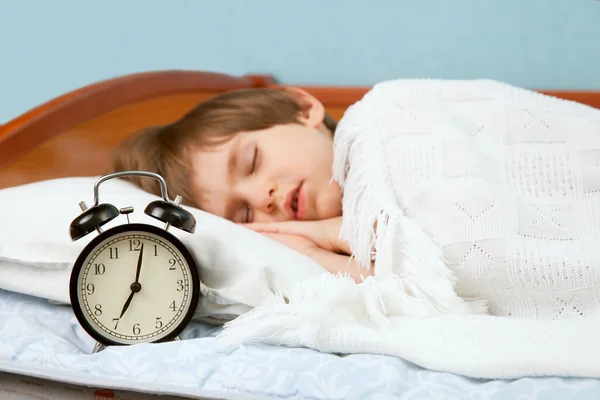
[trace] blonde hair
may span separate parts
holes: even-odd
[[[200,194],[196,193],[190,182],[193,171],[190,157],[194,149],[208,149],[216,145],[226,142],[239,132],[267,129],[276,125],[292,123],[298,123],[303,110],[303,105],[298,97],[288,90],[276,88],[262,88],[237,90],[223,93],[202,102],[176,122],[168,125],[147,128],[136,133],[118,145],[112,153],[108,172],[132,170],[142,170],[160,174],[167,182],[170,199],[181,194],[184,204],[198,208],[197,200]],[[147,192],[160,195],[160,185],[154,180],[135,176],[126,178]],[[334,132],[338,123],[330,115],[325,114],[323,123],[329,131]]]

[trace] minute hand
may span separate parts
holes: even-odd
[[[143,253],[144,245],[143,243],[141,244],[140,253],[138,258],[136,274],[135,283],[138,283],[141,269]]]

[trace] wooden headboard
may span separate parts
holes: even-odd
[[[128,75],[92,84],[60,96],[37,107],[0,126],[0,189],[51,178],[100,175],[104,173],[112,149],[126,137],[144,127],[169,123],[177,119],[201,101],[227,90],[256,87],[277,86],[269,75],[249,75],[237,77],[216,73],[197,71],[157,71]],[[368,91],[369,87],[301,87],[320,99],[329,113],[336,119],[340,119],[347,107],[357,101]],[[564,91],[542,91],[553,96],[576,101],[600,108],[600,92]]]

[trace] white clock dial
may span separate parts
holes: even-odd
[[[84,318],[99,335],[119,344],[130,344],[157,341],[167,336],[183,322],[191,305],[193,286],[190,267],[182,253],[172,244],[159,235],[144,231],[126,231],[108,237],[96,245],[90,252],[82,264],[77,283],[78,299]],[[139,278],[136,284],[136,277],[139,263]]]

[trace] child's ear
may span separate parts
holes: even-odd
[[[325,110],[323,104],[315,97],[301,88],[295,87],[287,87],[286,89],[293,93],[299,99],[303,109],[302,112],[302,120],[308,125],[317,128],[323,123],[325,115]]]

